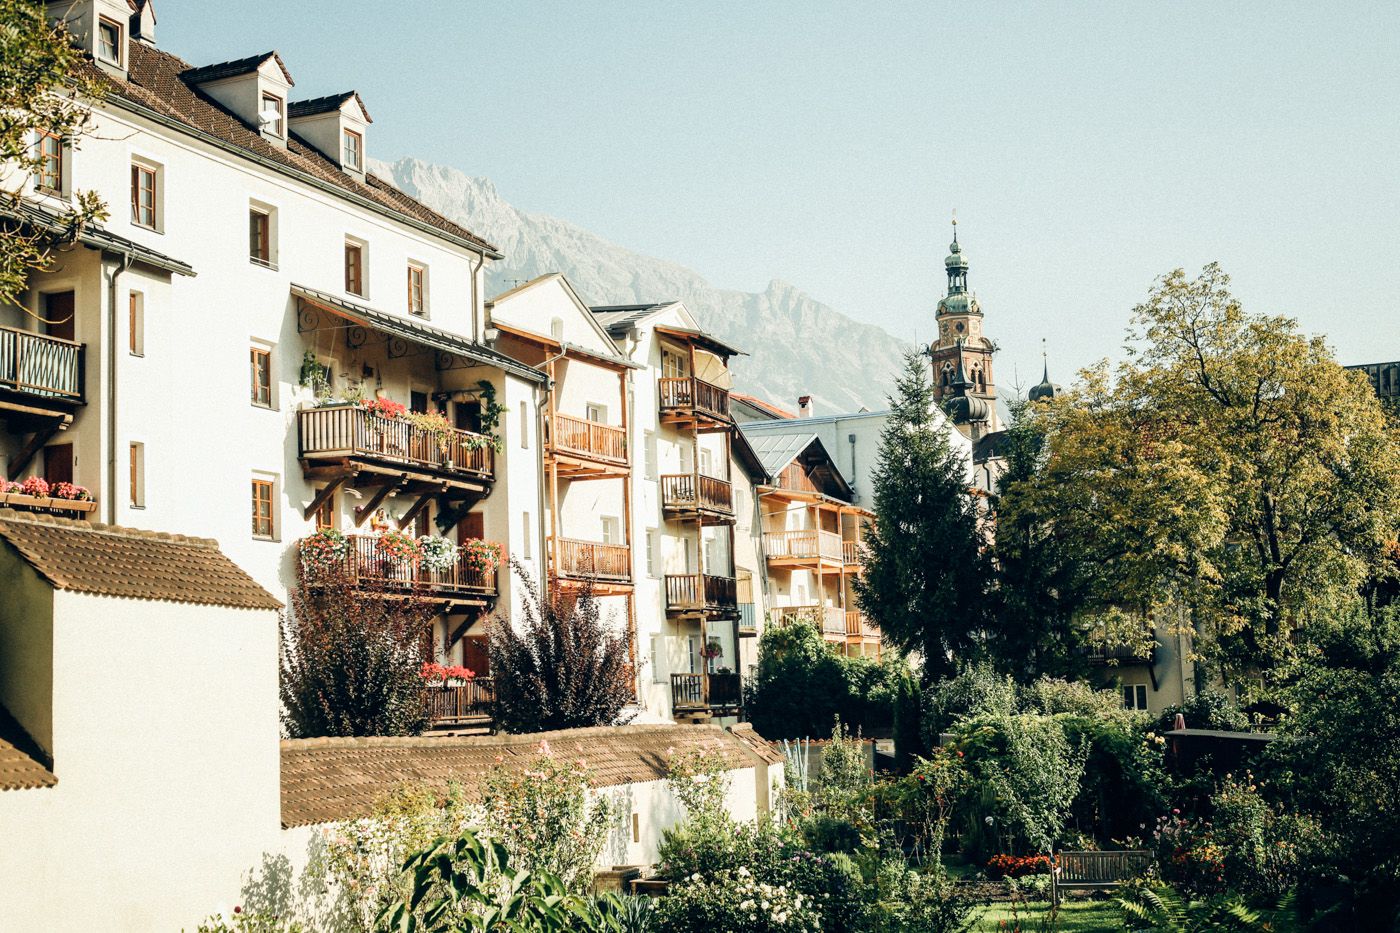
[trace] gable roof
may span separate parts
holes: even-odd
[[[279,54],[274,50],[268,52],[231,61],[186,69],[180,77],[189,84],[199,84],[250,73],[258,69],[270,59],[275,60],[288,84],[294,86],[295,82]]]
[[[849,502],[853,495],[848,482],[818,435],[803,426],[804,418],[789,422],[757,422],[766,425],[784,423],[793,425],[789,433],[769,432],[750,432],[748,423],[739,423],[740,432],[751,443],[765,469],[776,485],[784,468],[800,457],[816,466],[811,468],[832,484],[836,491],[835,497]]]
[[[738,401],[748,405],[773,420],[796,419],[796,414],[758,397],[737,392],[730,390],[731,401]]]
[[[0,791],[55,786],[57,779],[46,763],[47,758],[39,747],[4,708],[0,706]]]
[[[354,98],[367,123],[373,123],[366,106],[357,91],[349,91],[316,98],[293,102],[288,105],[288,118],[296,118],[337,111],[341,109],[346,101]]]
[[[219,550],[217,542],[207,539],[140,530],[0,509],[0,538],[56,589],[96,595],[265,610],[280,609],[281,604]]]
[[[675,300],[666,302],[625,305],[609,305],[591,306],[590,310],[605,330],[613,337],[620,336],[636,324],[677,303]]]
[[[546,283],[558,282],[582,316],[594,330],[604,348],[603,352],[567,342],[557,342],[561,349],[568,349],[630,368],[645,368],[627,359],[619,353],[611,336],[575,289],[570,281],[560,271],[543,274],[520,284],[488,300],[485,305],[489,309]]]
[[[668,759],[673,752],[703,748],[720,757],[730,769],[778,763],[782,758],[769,748],[761,752],[756,733],[738,737],[715,726],[656,725],[583,728],[534,734],[457,737],[335,738],[284,740],[281,744],[282,825],[286,827],[340,821],[369,815],[386,794],[405,783],[424,784],[445,793],[450,783],[459,783],[470,797],[478,797],[483,779],[499,764],[517,772],[529,768],[544,741],[552,754],[572,760],[581,758],[592,772],[592,787],[599,788],[666,779]]]
[[[341,170],[339,166],[293,132],[288,135],[286,147],[272,144],[257,130],[197,88],[188,76],[218,68],[242,67],[250,58],[197,70],[178,57],[135,40],[128,40],[128,74],[126,80],[110,74],[88,59],[83,61],[84,74],[107,92],[102,104],[122,108],[322,189],[422,231],[498,259],[503,258],[493,245],[374,175],[366,174],[363,181]],[[276,53],[253,57],[260,63]]]

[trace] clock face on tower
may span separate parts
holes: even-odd
[[[956,329],[959,333],[963,332],[964,328],[964,324],[961,322],[956,323]]]

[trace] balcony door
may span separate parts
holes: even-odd
[[[73,483],[73,444],[68,443],[45,446],[43,450],[44,478],[50,485],[62,482]]]
[[[468,402],[459,402],[455,404],[454,421],[456,428],[474,433],[481,433],[481,404],[478,400]]]
[[[681,378],[687,376],[686,365],[686,358],[679,352],[663,347],[662,352],[662,378]]]
[[[484,513],[478,512],[468,512],[459,522],[457,526],[457,536],[459,545],[466,543],[469,539],[480,539],[484,537]]]
[[[43,314],[45,321],[45,331],[48,336],[71,341],[75,340],[75,295],[73,291],[45,294]]]

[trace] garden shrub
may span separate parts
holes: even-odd
[[[1157,732],[1167,732],[1175,728],[1175,718],[1177,714],[1183,715],[1188,728],[1230,731],[1248,731],[1249,719],[1228,696],[1215,691],[1203,690],[1181,704],[1166,707],[1155,723]]]
[[[1150,824],[1166,805],[1164,791],[1169,783],[1163,767],[1165,740],[1156,733],[1142,728],[1144,717],[1117,709],[1106,715],[1062,714],[1056,717],[1071,744],[1083,746],[1087,751],[1082,781],[1071,809],[1072,825],[1104,841],[1142,835],[1143,824]]]
[[[810,897],[787,886],[759,881],[751,871],[742,867],[710,875],[695,874],[673,883],[667,895],[658,902],[653,920],[657,933],[713,933],[717,931],[742,931],[756,933],[787,931],[813,933],[821,929],[820,916]]]
[[[998,674],[990,664],[965,665],[957,675],[934,683],[924,691],[923,725],[926,747],[938,746],[940,734],[951,731],[957,722],[971,717],[988,716],[1009,716],[1018,710],[1017,686],[1010,677]]]

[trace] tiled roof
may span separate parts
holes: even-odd
[[[24,560],[57,589],[97,595],[255,609],[279,609],[281,604],[221,552],[214,540],[131,529],[0,509],[0,539],[12,546]]]
[[[630,305],[592,306],[590,310],[602,327],[615,337],[624,332],[633,325],[675,302]]]
[[[42,752],[18,724],[4,709],[0,707],[0,791],[54,786],[57,782],[56,776],[44,765]]]
[[[772,403],[758,397],[731,391],[730,396],[731,400],[739,400],[755,408],[772,415],[777,419],[796,419],[797,415]]]
[[[284,740],[281,745],[282,822],[284,827],[341,821],[368,815],[385,795],[405,783],[424,784],[443,791],[453,782],[460,783],[469,795],[479,794],[479,784],[496,765],[499,756],[510,769],[523,770],[529,766],[544,739],[553,754],[570,760],[582,759],[593,773],[593,787],[605,787],[664,779],[670,751],[709,747],[733,769],[780,762],[773,749],[759,749],[757,735],[737,736],[714,726],[657,725],[587,728],[529,735],[395,738],[333,738]]]
[[[373,122],[361,97],[355,90],[306,100],[293,102],[288,105],[288,117],[295,118],[325,113],[339,110],[346,101],[353,98],[357,103],[366,120],[371,123]]]
[[[270,51],[265,53],[231,61],[192,68],[189,68],[180,75],[188,84],[197,84],[250,73],[258,68],[269,59],[275,60],[289,85],[296,85],[288,69],[276,51]]]
[[[252,127],[187,82],[188,77],[207,69],[194,69],[182,59],[138,41],[129,41],[129,79],[116,78],[89,61],[85,63],[86,74],[107,89],[109,104],[142,109],[189,132],[206,136],[219,144],[353,198],[363,199],[373,208],[414,225],[426,227],[439,234],[501,257],[494,246],[399,190],[390,183],[367,173],[363,182],[341,170],[338,165],[292,133],[285,148],[272,144]],[[228,68],[248,60],[209,67]]]

